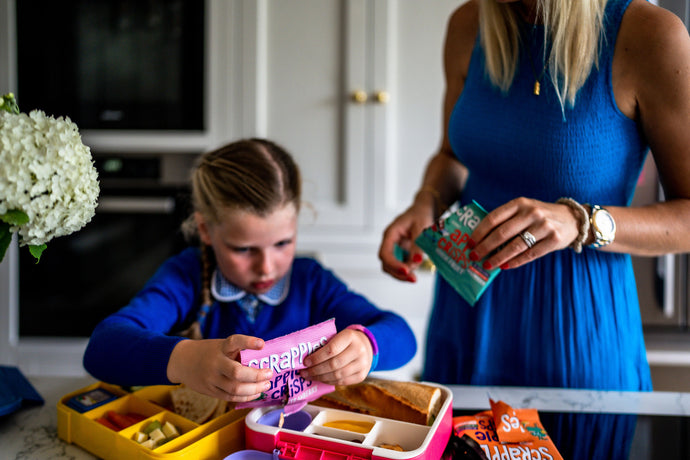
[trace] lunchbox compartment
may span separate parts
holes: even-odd
[[[101,417],[106,417],[109,411],[113,411],[124,416],[129,413],[139,414],[145,418],[149,418],[155,414],[160,413],[163,409],[159,406],[130,394],[117,399],[111,402],[90,411],[84,414],[88,418],[95,420]]]
[[[305,434],[314,434],[349,442],[360,444],[364,444],[366,437],[375,427],[378,422],[376,418],[369,416],[352,412],[333,409],[322,409],[314,418],[311,425],[305,430]],[[366,431],[352,430],[342,427],[338,427],[324,426],[329,423],[335,423],[344,424],[351,423]],[[368,429],[358,424],[371,425]]]
[[[401,447],[404,452],[410,452],[420,448],[427,438],[430,428],[425,426],[416,424],[396,421],[385,420],[381,420],[377,422],[375,429],[368,434],[364,442],[366,446],[379,447],[383,445],[397,445]]]
[[[369,433],[373,428],[377,422],[378,418],[349,411],[334,409],[322,409],[314,419],[312,423],[313,426],[319,426],[327,428],[323,425],[330,422],[357,422],[370,423],[372,427],[363,434]],[[337,428],[331,428],[335,429],[341,430]]]
[[[179,436],[170,440],[165,443],[150,450],[158,451],[171,451],[178,450],[187,445],[195,438],[193,432],[199,425],[190,421],[185,418],[171,412],[163,411],[139,423],[119,432],[125,438],[136,444],[143,449],[149,449],[137,443],[133,438],[136,433],[145,429],[151,422],[158,421],[163,426],[166,422],[170,422],[177,429]]]
[[[366,435],[350,431],[320,426],[313,426],[305,430],[305,434],[312,434],[342,441],[350,442],[362,445]]]

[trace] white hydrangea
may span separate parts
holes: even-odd
[[[54,118],[39,110],[34,110],[28,115],[24,113],[16,114],[0,111],[0,216],[11,210],[21,210],[30,218],[27,224],[11,228],[12,232],[18,232],[20,245],[41,245],[56,237],[70,234],[80,229],[94,217],[99,191],[98,178],[89,147],[83,144],[77,126],[68,118]]]

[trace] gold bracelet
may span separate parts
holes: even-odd
[[[587,239],[589,235],[590,224],[589,219],[589,215],[586,209],[579,203],[573,199],[568,197],[561,197],[555,203],[567,205],[571,210],[573,210],[579,223],[578,234],[577,238],[569,246],[577,253],[581,253],[583,245]]]
[[[421,193],[426,192],[430,193],[434,198],[439,209],[438,210],[439,214],[446,210],[448,208],[442,200],[440,194],[437,190],[430,186],[422,186],[415,195],[415,197]]]

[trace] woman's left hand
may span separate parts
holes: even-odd
[[[518,267],[534,260],[548,253],[568,247],[578,236],[578,221],[570,207],[564,204],[549,203],[522,197],[513,200],[493,210],[479,223],[472,233],[470,245],[473,249],[469,256],[473,260],[480,260],[495,251],[484,263],[484,268],[489,269],[493,268],[510,269]]]
[[[312,353],[303,360],[306,368],[299,373],[302,377],[309,380],[314,380],[333,385],[347,385],[362,382],[369,373],[373,358],[373,353],[371,343],[368,338],[363,332],[352,329],[345,329],[338,333],[325,345]]]

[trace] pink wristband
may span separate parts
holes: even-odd
[[[373,355],[377,356],[379,352],[379,349],[375,338],[371,332],[367,328],[363,326],[358,324],[354,324],[347,327],[346,329],[351,329],[363,332],[367,337],[371,343]]]

